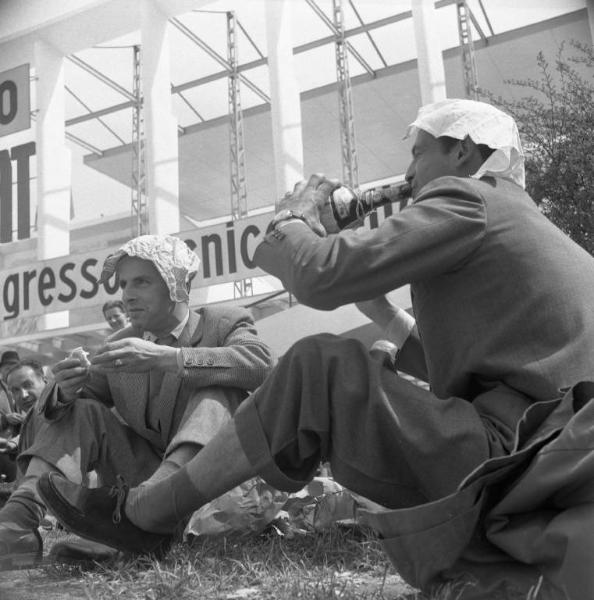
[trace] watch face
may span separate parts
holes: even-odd
[[[305,217],[301,211],[294,211],[290,209],[285,209],[278,212],[273,219],[271,223],[271,227],[276,227],[280,223],[293,219],[299,219],[307,223]]]

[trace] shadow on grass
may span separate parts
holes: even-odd
[[[453,590],[446,590],[430,599],[407,586],[394,570],[372,532],[358,527],[335,525],[322,531],[286,536],[271,528],[261,535],[236,535],[218,538],[208,537],[175,544],[163,560],[157,561],[149,557],[126,558],[121,556],[110,563],[81,567],[56,564],[32,571],[14,572],[20,583],[7,588],[0,576],[0,599],[5,600],[31,600],[41,598],[52,600],[243,600],[328,600],[454,600],[459,595]],[[56,543],[73,537],[59,531],[45,534],[46,552]]]

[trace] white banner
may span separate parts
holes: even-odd
[[[115,276],[103,284],[98,284],[104,259],[120,246],[89,253],[66,256],[0,271],[1,300],[0,307],[0,318],[4,321],[100,304],[111,298],[119,298],[120,294]],[[256,247],[272,217],[272,212],[206,228],[183,232],[176,235],[182,239],[191,239],[197,244],[196,251],[201,258],[201,270],[193,283],[193,287],[205,287],[261,275],[262,271],[253,265],[253,255]]]
[[[112,277],[107,283],[98,284],[104,259],[119,248],[111,247],[99,251],[83,254],[76,254],[0,271],[0,285],[1,291],[0,320],[7,321],[21,317],[34,317],[42,314],[100,304],[111,298],[120,298],[116,277]],[[196,245],[195,251],[201,259],[200,272],[193,282],[193,287],[206,287],[264,275],[263,271],[255,266],[253,259],[256,247],[261,240],[273,215],[272,208],[269,212],[237,220],[174,234],[182,240],[191,239]],[[365,228],[375,228],[384,219],[399,208],[398,204],[386,206],[366,219]]]

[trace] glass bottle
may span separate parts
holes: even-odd
[[[383,205],[408,199],[411,195],[411,188],[407,182],[364,190],[354,190],[346,186],[341,186],[334,191],[320,209],[320,221],[328,233],[336,233],[341,230],[361,226],[366,215]]]

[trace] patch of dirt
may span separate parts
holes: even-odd
[[[396,575],[387,575],[384,579],[360,573],[355,574],[348,572],[337,573],[337,580],[346,579],[358,589],[370,594],[375,594],[379,593],[386,598],[400,598],[415,591],[404,582],[400,576]]]
[[[81,581],[75,578],[69,579],[53,577],[45,568],[0,572],[0,600],[89,600]]]
[[[86,593],[84,583],[75,577],[69,579],[61,575],[54,575],[46,568],[0,572],[0,600],[89,600],[90,596]],[[337,579],[346,579],[357,588],[368,593],[376,593],[381,591],[383,597],[390,598],[399,598],[412,591],[397,575],[388,575],[384,580],[364,575],[345,572],[337,574]],[[234,593],[228,594],[227,599],[252,599],[258,596],[259,590],[255,589],[239,589]]]

